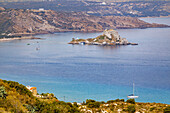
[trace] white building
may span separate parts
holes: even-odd
[[[102,2],[101,5],[106,5],[106,2]]]
[[[44,8],[39,8],[39,11],[44,11]]]

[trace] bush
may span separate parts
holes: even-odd
[[[4,83],[7,83],[10,87],[11,88],[15,88],[17,92],[21,95],[28,95],[28,96],[33,98],[32,92],[27,89],[24,85],[17,83],[19,82],[9,81],[3,80]]]
[[[108,104],[115,102],[115,100],[111,100],[107,101],[107,105]]]
[[[99,108],[101,103],[99,102],[94,101],[96,100],[87,99],[86,102],[87,107],[92,108]]]
[[[135,104],[135,99],[128,99],[126,102],[128,103]]]
[[[120,99],[121,103],[122,102],[126,101],[124,99]]]
[[[73,102],[73,106],[78,107],[78,106],[77,102]]]
[[[103,101],[101,101],[101,104],[105,104],[105,102]]]
[[[93,102],[97,102],[95,100],[87,99],[86,101],[86,105],[89,103]]]
[[[109,104],[109,103],[118,102],[124,102],[124,99],[118,99],[114,100],[110,100],[106,102]]]
[[[169,106],[164,109],[164,113],[170,113],[170,106]]]
[[[128,112],[129,113],[134,113],[136,110],[134,105],[129,105],[127,110]]]
[[[0,86],[0,97],[4,99],[6,98],[7,94],[6,90],[5,92],[5,87],[4,86]]]
[[[99,108],[101,103],[99,102],[89,102],[87,105],[87,107],[92,108]]]
[[[154,111],[152,110],[156,109],[156,107],[152,107],[151,106],[150,111]]]

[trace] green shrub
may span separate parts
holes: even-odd
[[[97,101],[91,99],[87,99],[86,102],[86,106],[88,103],[95,102]]]
[[[17,92],[21,95],[28,95],[28,96],[33,98],[32,92],[27,89],[24,85],[17,83],[19,82],[9,81],[3,80],[4,83],[8,83],[8,84],[11,88],[15,88]]]
[[[152,111],[157,107],[152,107],[151,106],[150,111]]]
[[[135,99],[128,99],[126,102],[128,103],[135,104]]]
[[[77,102],[73,102],[73,106],[78,107]]]
[[[72,103],[68,102],[67,105],[70,105],[68,106],[72,107]]]
[[[6,98],[7,94],[6,90],[5,92],[5,87],[4,86],[0,86],[0,97],[4,99]]]
[[[127,109],[128,113],[134,113],[136,110],[134,105],[129,105]]]
[[[126,101],[124,99],[120,99],[121,103],[122,102]]]
[[[105,36],[100,36],[99,40],[100,39],[102,39],[103,40]]]
[[[88,108],[99,108],[101,103],[99,102],[89,102],[87,105]]]
[[[94,101],[96,100],[87,99],[86,102],[87,107],[92,108],[99,108],[101,103],[99,102]]]
[[[105,104],[105,102],[103,101],[101,101],[101,104]]]
[[[109,103],[118,102],[124,102],[124,99],[118,99],[114,100],[110,100],[106,102],[109,104]]]
[[[107,105],[108,104],[115,102],[115,100],[111,100],[107,101]]]
[[[170,106],[169,106],[164,109],[164,113],[170,113]]]

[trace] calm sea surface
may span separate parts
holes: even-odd
[[[66,44],[74,38],[93,38],[103,33],[86,33],[72,32],[38,35],[36,37],[44,38],[41,40],[15,40],[7,42],[0,42],[0,78],[3,79],[16,81],[23,84],[37,87],[39,93],[45,92],[54,93],[59,100],[82,102],[88,99],[94,99],[100,101],[106,101],[119,98],[127,100],[127,95],[132,93],[132,84],[135,83],[135,94],[140,97],[135,101],[142,102],[158,102],[170,104],[170,28],[150,28],[146,29],[126,29],[117,30],[121,36],[127,38],[131,42],[140,43],[136,46],[127,45],[129,46],[118,46],[112,47],[88,45],[72,45]],[[148,18],[146,19],[141,19],[153,23],[151,22],[165,23],[170,24],[170,18]],[[36,46],[40,48],[40,50],[36,50]]]

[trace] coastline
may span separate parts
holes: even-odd
[[[165,18],[170,17],[170,15],[166,16],[153,17],[147,16],[149,17],[136,17],[140,19],[141,18]]]
[[[1,37],[0,42],[10,41],[14,40],[18,40],[31,39],[41,39],[43,38],[32,37],[34,36],[29,36],[25,37],[27,36],[23,36],[21,37],[9,38],[2,38]]]
[[[2,38],[1,37],[0,42],[7,41],[15,40],[28,39],[42,39],[40,38],[33,37],[36,35],[47,34],[59,33],[70,32],[75,32],[88,33],[92,33],[103,32],[104,30],[105,29],[101,30],[96,30],[88,31],[74,30],[64,30],[58,31],[46,32],[32,33],[26,33],[28,34],[17,33],[12,35],[16,37],[15,38]],[[141,28],[143,27],[137,28],[122,27],[116,28],[116,30],[119,29],[140,29],[155,28],[169,28],[170,26],[168,25],[164,26],[154,27],[145,27]],[[16,36],[21,36],[21,38],[19,38]],[[161,24],[164,25],[166,24]]]

